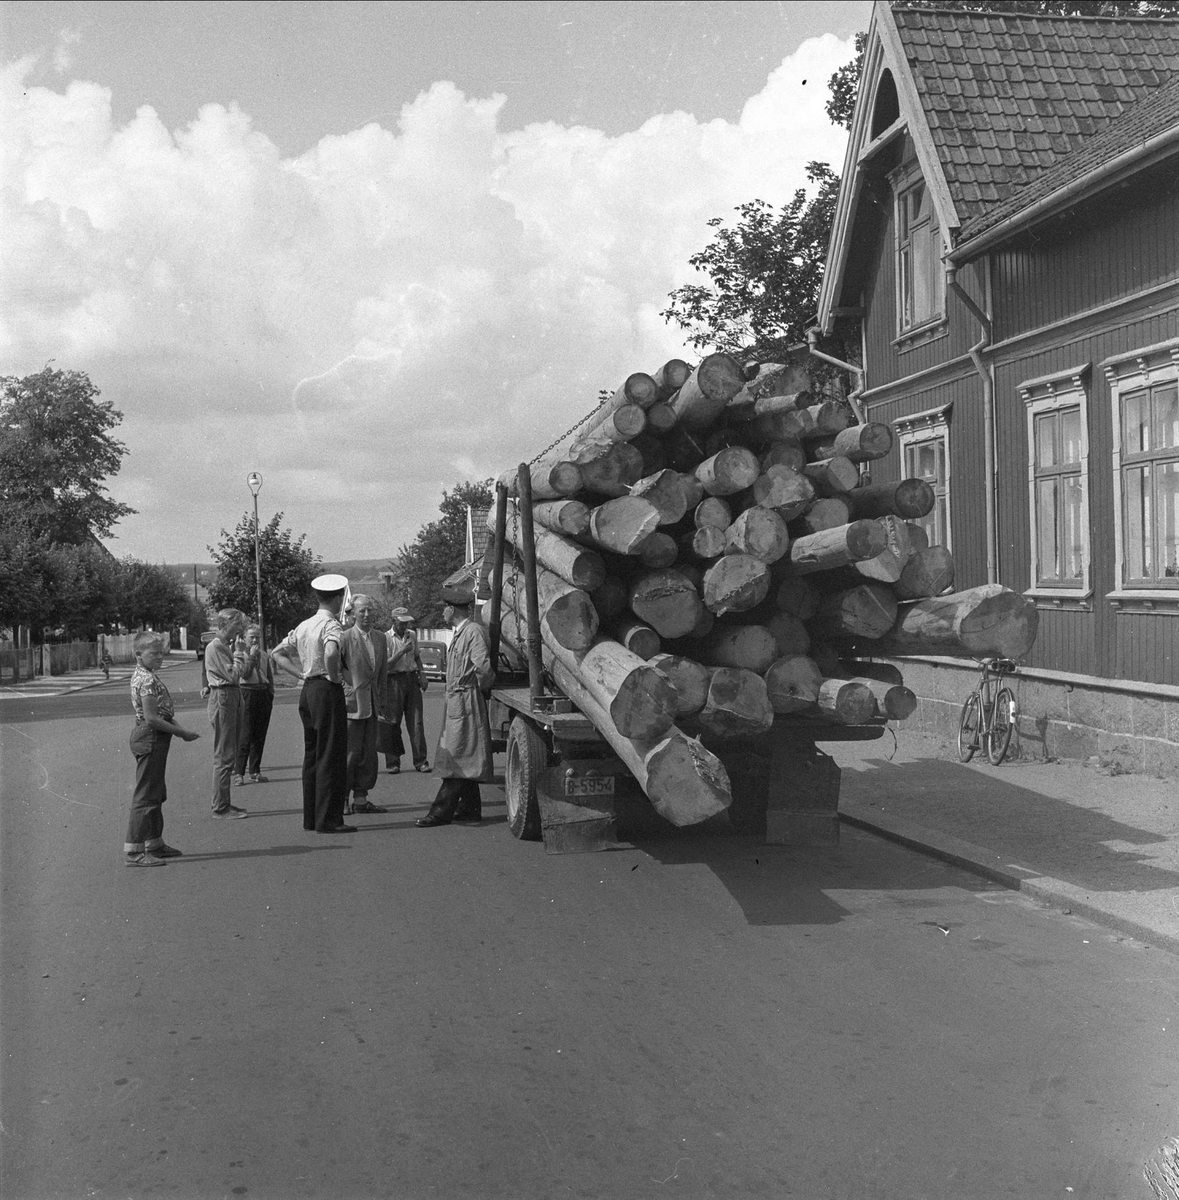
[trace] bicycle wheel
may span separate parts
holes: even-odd
[[[1003,762],[1010,744],[1015,721],[1015,703],[1013,694],[1009,688],[1003,687],[997,692],[991,718],[990,727],[986,732],[985,747],[990,762],[997,766]]]
[[[964,703],[961,712],[958,736],[958,753],[961,762],[969,762],[980,745],[981,713],[979,693],[973,693]]]

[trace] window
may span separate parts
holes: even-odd
[[[904,478],[920,478],[929,484],[934,494],[934,507],[928,515],[910,522],[924,529],[931,545],[941,545],[952,550],[950,521],[949,448],[948,405],[937,409],[896,419],[894,425],[899,434]]]
[[[940,320],[944,312],[944,281],[941,260],[941,236],[929,191],[914,162],[890,176],[895,196],[898,333],[902,335]]]
[[[1029,509],[1031,517],[1031,594],[1059,600],[1087,598],[1090,594],[1089,559],[1087,397],[1086,386],[1089,364],[1021,383],[1018,388],[1027,408],[1029,459]]]
[[[1110,382],[1118,510],[1115,531],[1118,583],[1114,598],[1179,601],[1179,339],[1105,361],[1102,365]]]

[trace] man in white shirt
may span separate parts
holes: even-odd
[[[413,618],[408,609],[400,607],[392,611],[392,625],[385,635],[388,661],[385,697],[385,720],[380,727],[378,748],[384,753],[386,766],[392,774],[400,772],[400,756],[405,751],[401,733],[401,723],[404,716],[415,770],[427,773],[430,769],[425,733],[422,693],[427,686],[413,626]]]
[[[344,824],[343,817],[347,796],[347,712],[341,673],[340,643],[344,632],[338,619],[347,586],[346,577],[329,573],[312,580],[312,588],[319,601],[318,611],[294,630],[270,653],[274,665],[304,681],[298,708],[304,729],[303,790],[303,830],[325,833],[356,833],[356,827]]]

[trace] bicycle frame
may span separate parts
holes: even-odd
[[[959,758],[964,762],[969,762],[976,750],[983,749],[993,765],[999,765],[1005,758],[1018,715],[1014,694],[1006,683],[1006,677],[1016,672],[1017,664],[1010,660],[997,658],[980,660],[980,680],[965,702],[961,713],[958,740]]]

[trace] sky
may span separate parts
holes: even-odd
[[[0,19],[0,375],[27,375],[45,366],[84,371],[124,416],[116,434],[130,450],[109,492],[139,511],[116,526],[111,551],[155,562],[209,561],[208,549],[252,507],[246,475],[263,474],[258,510],[264,523],[274,512],[325,561],[391,557],[437,514],[443,491],[530,459],[596,405],[598,390],[691,351],[659,314],[673,288],[696,278],[687,260],[712,238],[707,222],[756,197],[780,206],[805,182],[805,163],[816,158],[841,169],[847,134],[826,119],[827,78],[853,56],[853,35],[868,26],[870,3],[674,2],[636,3],[8,3]]]

